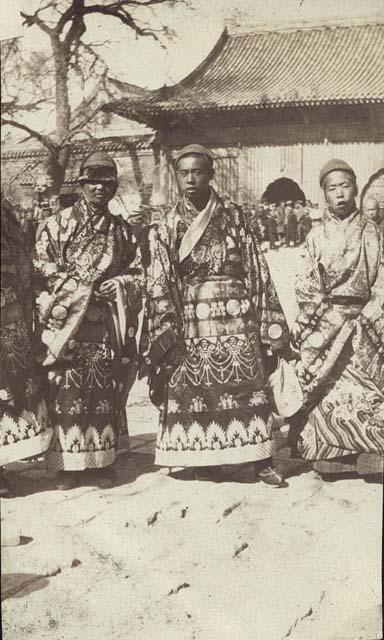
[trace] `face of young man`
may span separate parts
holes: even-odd
[[[107,204],[111,199],[115,193],[116,187],[114,182],[106,182],[98,180],[83,183],[82,187],[83,193],[87,201],[91,204],[97,207],[103,206]]]
[[[199,203],[209,196],[209,184],[214,173],[202,156],[196,155],[188,155],[181,158],[177,164],[177,176],[180,189],[193,203]]]
[[[356,209],[355,198],[357,191],[356,184],[353,177],[349,172],[337,170],[331,172],[324,177],[323,188],[326,202],[329,210],[340,218],[346,218]]]

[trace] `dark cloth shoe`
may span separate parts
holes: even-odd
[[[303,471],[308,470],[312,468],[312,463],[300,456],[295,447],[288,446],[281,449],[279,449],[273,457],[273,467],[276,468],[277,472],[285,478],[292,475],[297,475]]]
[[[287,486],[284,482],[283,476],[277,471],[277,469],[271,466],[268,466],[262,470],[257,474],[259,479],[265,484],[272,486],[278,487]]]
[[[265,484],[276,487],[287,486],[284,480],[282,473],[276,469],[273,465],[272,458],[254,462],[254,469],[256,477],[259,479]]]

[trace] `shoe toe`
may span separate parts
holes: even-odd
[[[275,469],[271,467],[267,467],[267,468],[263,470],[258,474],[261,481],[266,484],[272,486],[278,486],[282,485],[283,481],[283,476]]]

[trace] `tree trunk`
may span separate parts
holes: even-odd
[[[50,188],[51,194],[59,194],[65,179],[65,175],[70,155],[70,146],[66,144],[59,152],[57,157],[52,154],[49,157],[47,161],[46,168],[47,175],[48,175],[52,182],[52,186]]]
[[[65,178],[65,174],[69,159],[71,146],[68,138],[70,133],[71,110],[68,93],[68,72],[64,49],[59,37],[52,36],[51,40],[54,57],[55,73],[56,134],[58,142],[61,146],[60,150],[57,156],[51,155],[48,164],[47,171],[53,182],[52,188],[52,192],[58,194]]]

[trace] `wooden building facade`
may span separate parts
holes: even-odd
[[[216,185],[220,192],[239,202],[259,200],[269,184],[280,177],[290,178],[302,188],[307,198],[314,202],[321,202],[318,176],[321,165],[332,157],[340,157],[351,163],[356,172],[361,192],[374,191],[384,209],[384,188],[382,175],[384,170],[384,23],[305,27],[287,29],[225,30],[212,51],[199,67],[178,84],[150,92],[138,101],[127,97],[107,104],[105,110],[148,125],[155,131],[160,163],[154,170],[153,195],[156,201],[167,203],[173,200],[177,192],[173,160],[176,150],[193,141],[209,146],[216,156]]]

